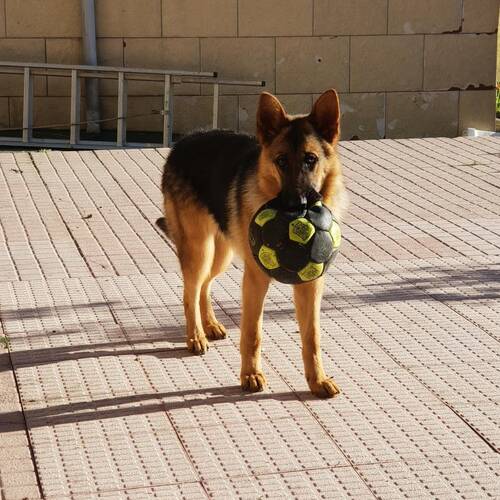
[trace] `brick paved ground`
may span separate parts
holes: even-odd
[[[268,298],[265,320],[264,365],[271,386],[264,394],[243,395],[238,386],[238,336],[240,267],[234,266],[214,288],[219,317],[229,329],[229,339],[214,343],[206,357],[191,356],[184,350],[181,281],[173,252],[152,223],[160,213],[159,180],[166,150],[0,153],[0,279],[1,328],[10,341],[10,353],[0,348],[0,489],[3,498],[169,498],[297,497],[304,498],[500,498],[500,305],[500,139],[486,138],[345,142],[340,147],[352,200],[351,212],[345,223],[342,254],[328,278],[323,310],[323,348],[326,367],[344,389],[341,397],[327,401],[310,398],[302,373],[298,336],[287,286],[273,286]]]

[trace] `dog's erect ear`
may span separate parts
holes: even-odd
[[[283,107],[277,98],[271,94],[263,91],[260,96],[257,114],[257,135],[262,144],[270,143],[288,122],[286,113]]]
[[[339,105],[339,101],[337,93],[333,88],[326,91],[317,99],[309,116],[309,120],[318,134],[325,140],[331,144],[338,137],[339,131],[339,120],[340,116]]]

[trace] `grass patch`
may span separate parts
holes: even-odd
[[[9,345],[9,341],[7,337],[3,336],[0,336],[0,347],[7,349]]]

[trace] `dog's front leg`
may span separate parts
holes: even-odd
[[[243,306],[241,324],[240,353],[241,353],[241,385],[243,389],[253,392],[262,391],[267,383],[261,367],[261,350],[263,307],[266,294],[269,286],[270,280],[256,265],[255,263],[246,261],[243,281]]]
[[[294,286],[294,298],[297,318],[299,323],[300,331],[302,342],[302,353],[305,371],[306,379],[313,394],[319,397],[333,397],[339,394],[340,390],[333,380],[325,375],[322,363],[320,347],[320,309],[323,290],[323,277],[314,281]]]

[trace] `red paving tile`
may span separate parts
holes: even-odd
[[[160,176],[167,149],[65,152],[0,152],[0,335],[9,336],[9,351],[0,348],[0,486],[1,499],[40,498],[322,498],[498,498],[500,466],[500,287],[500,140],[491,138],[432,139],[342,142],[340,148],[351,198],[350,213],[345,221],[342,253],[327,279],[322,319],[324,364],[343,389],[341,397],[327,401],[311,398],[303,375],[300,345],[289,286],[273,285],[268,296],[264,324],[263,364],[270,386],[263,394],[243,394],[238,387],[241,266],[237,263],[213,286],[216,313],[228,330],[228,339],[214,343],[205,357],[192,357],[184,348],[182,285],[174,252],[153,223],[161,213]]]

